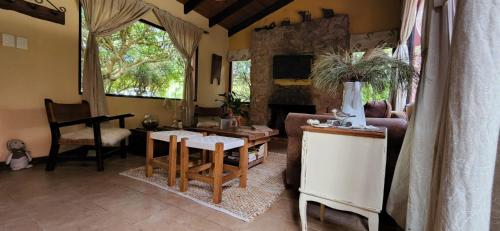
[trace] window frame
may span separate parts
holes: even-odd
[[[83,94],[82,89],[82,61],[81,63],[82,55],[82,21],[81,14],[82,9],[80,3],[79,7],[78,20],[79,25],[78,36],[78,73],[77,77],[78,81],[78,94],[81,95]],[[195,57],[193,57],[194,67],[193,66],[194,72],[195,84],[194,101],[197,102],[198,88],[198,54],[199,46],[195,53]],[[154,99],[159,99],[180,100],[184,99],[174,98],[161,97],[149,96],[137,96],[127,95],[111,94],[105,93],[106,96],[117,97],[135,98]],[[154,23],[144,19],[140,19],[137,21],[156,28],[161,30],[166,31],[163,27]]]
[[[234,60],[229,62],[229,75],[228,92],[231,93],[232,93],[233,87],[233,79],[234,81],[233,74],[233,62],[238,61],[248,61],[246,60]],[[242,104],[248,104],[248,106],[251,102],[251,101],[247,102],[242,102]],[[251,100],[251,95],[250,96],[250,100]],[[251,61],[250,58],[249,61]],[[251,92],[249,93],[251,94]],[[251,91],[251,88],[250,89]]]

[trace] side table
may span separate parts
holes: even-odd
[[[368,218],[369,231],[378,231],[378,216],[382,208],[386,156],[387,136],[386,128],[380,128],[374,131],[331,128],[316,128],[309,126],[303,126],[302,153],[302,164],[300,194],[299,204],[302,230],[307,230],[307,223],[306,210],[308,201],[315,201],[332,208],[356,213]]]

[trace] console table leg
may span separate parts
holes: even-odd
[[[376,213],[370,213],[368,217],[368,225],[369,231],[378,231],[379,225],[379,215]]]
[[[303,194],[300,194],[299,201],[299,210],[301,222],[302,231],[307,231],[307,200]]]

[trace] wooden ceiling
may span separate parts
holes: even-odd
[[[209,23],[210,27],[218,24],[228,29],[229,37],[236,33],[284,6],[293,1],[294,0],[176,0],[184,4],[184,13],[187,14],[193,10],[209,19]]]

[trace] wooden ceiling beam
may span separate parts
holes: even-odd
[[[239,10],[254,1],[252,0],[238,0],[238,1],[227,7],[225,9],[218,13],[214,16],[209,19],[209,26],[211,27],[217,24],[222,21],[226,18],[230,16]]]
[[[203,0],[188,0],[184,5],[184,14],[188,14],[188,13],[196,8]]]
[[[238,24],[232,27],[228,30],[228,35],[231,36],[249,26],[268,15],[283,7],[293,1],[294,0],[279,0],[250,17],[244,20]]]

